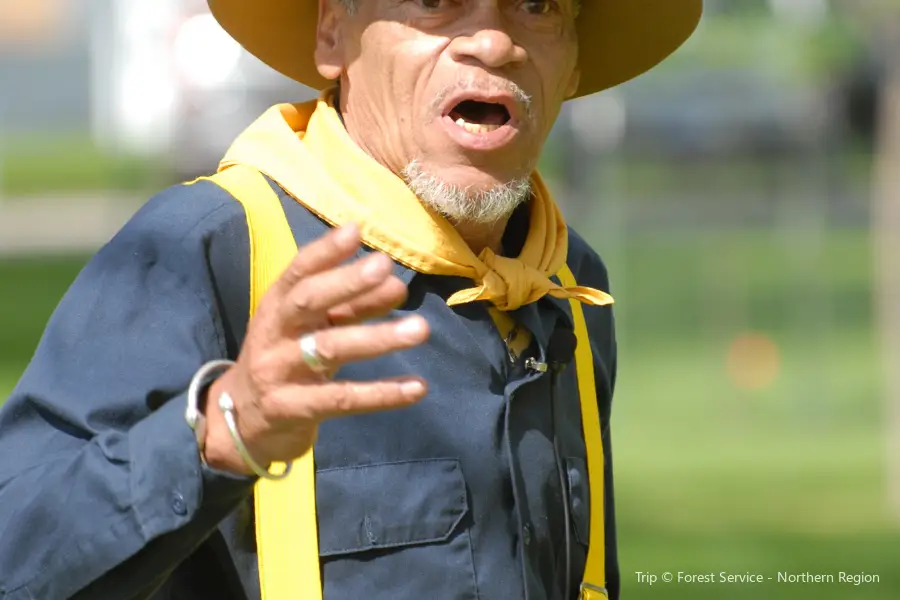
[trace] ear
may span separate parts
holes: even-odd
[[[566,88],[566,99],[571,98],[577,92],[580,81],[580,69],[577,67],[575,67]]]
[[[314,57],[319,74],[324,78],[330,80],[335,80],[339,78],[344,68],[342,47],[339,26],[340,19],[338,13],[340,9],[333,0],[318,0],[318,18],[316,34],[316,44]]]

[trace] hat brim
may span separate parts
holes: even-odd
[[[665,59],[687,40],[696,28],[702,14],[702,0],[584,0],[578,20],[580,83],[575,97],[584,96],[616,86],[649,70]],[[318,91],[331,84],[317,72],[314,58],[318,4],[316,0],[208,0],[211,12],[223,28],[249,52],[278,72]]]

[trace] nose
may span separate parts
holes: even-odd
[[[488,68],[495,69],[522,63],[527,60],[527,51],[515,42],[506,29],[502,17],[496,8],[483,9],[476,14],[471,15],[473,24],[471,33],[458,36],[452,41],[449,49],[454,59],[459,62],[467,62],[476,61]]]

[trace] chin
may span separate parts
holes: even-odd
[[[483,191],[518,180],[530,177],[532,169],[528,168],[522,169],[523,161],[490,161],[482,160],[476,163],[460,156],[461,160],[441,162],[427,160],[419,161],[413,161],[418,169],[451,184],[476,190]]]
[[[433,172],[434,176],[456,187],[465,189],[474,194],[486,193],[495,188],[506,185],[521,178],[518,174],[514,175],[510,174],[494,174],[488,173],[473,167],[455,170],[449,172],[444,176],[439,172]]]
[[[412,161],[404,170],[402,174],[409,187],[423,203],[454,222],[479,223],[493,223],[508,217],[518,206],[530,196],[530,178],[522,175],[502,178],[472,166],[467,166],[444,170],[436,169],[432,170],[418,161]]]

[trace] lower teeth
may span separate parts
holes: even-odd
[[[500,125],[492,124],[485,124],[469,123],[462,118],[458,118],[455,123],[462,128],[472,133],[486,133],[494,131],[500,128]]]

